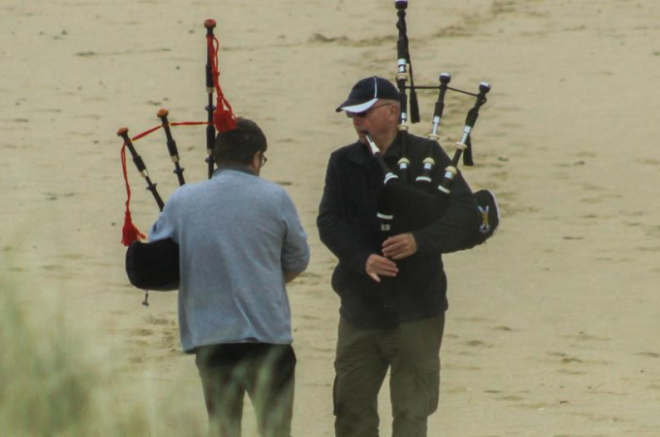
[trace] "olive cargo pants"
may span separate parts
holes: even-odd
[[[336,437],[378,437],[379,419],[377,405],[377,397],[389,367],[390,369],[390,387],[393,418],[393,437],[425,437],[427,433],[427,419],[438,407],[440,375],[440,360],[439,355],[446,316],[442,313],[436,317],[405,323],[389,329],[360,329],[340,318],[335,367],[336,374],[333,393]]]

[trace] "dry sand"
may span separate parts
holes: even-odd
[[[440,71],[451,72],[454,86],[474,90],[482,79],[494,86],[474,134],[476,167],[464,171],[473,189],[490,188],[498,195],[504,216],[500,232],[485,247],[445,257],[451,305],[442,356],[443,367],[440,409],[430,420],[430,436],[660,436],[660,315],[657,284],[660,279],[660,207],[657,200],[660,169],[657,145],[660,87],[660,2],[653,0],[411,0],[408,24],[417,83],[435,84]],[[269,162],[262,176],[284,185],[297,204],[314,253],[310,269],[289,288],[299,360],[294,431],[297,436],[332,436],[331,392],[338,302],[328,283],[335,260],[318,240],[315,219],[329,152],[355,139],[349,122],[333,111],[357,79],[374,74],[392,77],[395,71],[396,15],[391,1],[247,1],[243,2],[88,0],[1,0],[0,13],[0,258],[36,309],[45,304],[37,291],[56,297],[75,329],[89,334],[99,355],[113,353],[114,373],[144,382],[190,411],[190,421],[206,420],[194,360],[179,353],[175,294],[152,294],[150,307],[141,306],[142,294],[128,286],[123,267],[124,247],[119,244],[125,195],[119,159],[118,127],[129,126],[133,135],[157,124],[156,111],[168,107],[171,121],[205,120],[204,19],[217,19],[222,85],[237,114],[258,120],[270,139]],[[136,144],[165,200],[176,187],[161,131]],[[182,127],[174,130],[188,181],[204,180],[204,128]],[[156,205],[131,165],[134,220],[143,231],[157,218]],[[452,154],[469,101],[452,93],[442,134],[444,147]],[[434,93],[422,96],[422,121],[412,132],[428,134]],[[381,401],[383,436],[391,430],[386,386]]]

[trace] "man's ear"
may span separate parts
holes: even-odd
[[[399,106],[395,104],[392,104],[390,108],[390,113],[392,117],[395,121],[398,121],[399,120],[400,112]]]
[[[261,159],[261,153],[263,153],[259,151],[254,154],[249,166],[254,170],[257,171],[260,169]]]

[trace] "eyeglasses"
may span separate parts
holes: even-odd
[[[262,153],[261,158],[261,167],[265,166],[265,164],[266,164],[268,160],[266,156]]]
[[[386,103],[378,106],[374,106],[364,111],[356,113],[346,111],[346,113],[347,117],[352,119],[355,118],[365,118],[370,112],[379,108],[392,105],[392,103]]]

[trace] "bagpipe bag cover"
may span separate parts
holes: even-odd
[[[129,246],[126,253],[126,270],[130,283],[137,288],[156,291],[169,291],[178,290],[180,281],[179,266],[179,245],[170,238],[147,243],[136,241]]]
[[[378,198],[379,212],[394,215],[391,225],[391,234],[395,235],[413,231],[427,227],[442,217],[447,207],[447,197],[429,184],[416,182],[412,183],[404,183],[396,180],[390,182],[380,190]],[[494,234],[499,224],[499,210],[494,194],[488,190],[480,190],[474,193],[475,199],[482,217],[482,224],[469,235],[455,251],[466,250],[482,244]]]

